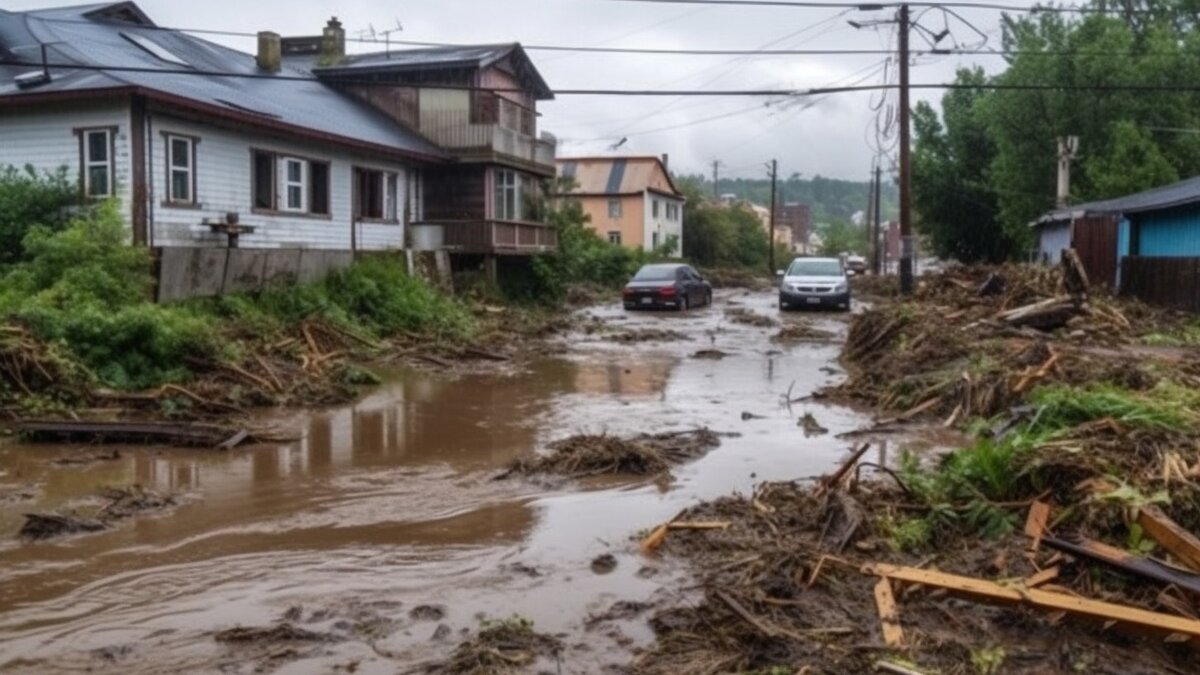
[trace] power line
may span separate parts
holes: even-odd
[[[789,89],[756,89],[698,90],[567,88],[553,90],[556,95],[573,96],[644,96],[651,97],[674,96],[719,97],[790,97],[897,89],[896,84],[877,84]],[[910,84],[911,89],[946,90],[990,90],[1086,92],[1169,92],[1192,93],[1200,92],[1200,84],[1192,85],[1182,83],[1167,85],[1119,84],[1077,85],[1002,83],[920,83]],[[311,76],[184,69],[168,69],[144,67],[64,64],[18,61],[7,61],[4,65],[57,70],[70,70],[148,73],[162,75],[183,75],[324,83]],[[406,85],[340,76],[338,83],[385,87],[406,86],[417,88],[513,93],[523,91],[519,88],[481,87],[454,85]],[[49,93],[72,93],[59,91]]]
[[[896,9],[904,5],[915,8],[942,8],[995,10],[1018,13],[1101,14],[1113,13],[1128,14],[1153,14],[1152,10],[1126,10],[1119,8],[1032,6],[1012,6],[994,3],[950,2],[912,2],[856,3],[825,1],[787,0],[608,0],[614,2],[630,2],[664,4],[684,4],[805,8],[848,9],[863,11],[878,11],[886,9]]]

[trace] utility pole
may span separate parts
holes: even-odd
[[[868,199],[866,208],[864,212],[864,221],[869,249],[863,254],[873,260],[876,254],[877,244],[872,243],[872,236],[875,230],[873,219],[873,210],[876,186],[875,187],[873,172],[869,173],[868,188]]]
[[[776,272],[775,251],[775,235],[776,219],[777,197],[777,160],[773,159],[771,162],[771,194],[770,213],[768,237],[769,255],[768,261],[769,267],[768,273],[773,276]]]
[[[720,160],[716,159],[712,161],[713,183],[713,195],[714,201],[719,201],[719,192],[718,188],[719,178],[719,172]]]
[[[881,191],[882,187],[881,178],[882,168],[878,164],[875,169],[874,184],[874,248],[873,271],[876,276],[881,274],[882,259],[881,248],[882,248],[881,239],[882,228],[881,221]]]
[[[899,9],[898,19],[899,29],[899,129],[900,133],[899,148],[899,170],[900,230],[901,246],[899,266],[901,295],[912,294],[914,283],[911,196],[909,75],[909,56],[910,9],[907,4],[902,4]]]
[[[1072,161],[1077,157],[1079,140],[1077,136],[1070,136],[1066,137],[1058,137],[1057,142],[1058,149],[1057,204],[1059,208],[1068,206],[1070,202],[1070,192],[1071,170]]]

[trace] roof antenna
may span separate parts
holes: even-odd
[[[403,31],[403,27],[401,22],[397,16],[395,19],[395,28],[379,32],[385,37],[385,58],[390,59],[390,36],[394,33],[398,33]]]

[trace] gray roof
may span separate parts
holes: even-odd
[[[1092,202],[1061,208],[1047,213],[1031,224],[1035,226],[1061,221],[1066,221],[1089,215],[1118,214],[1126,215],[1168,209],[1191,204],[1200,203],[1200,175],[1176,183],[1113,199]]]
[[[285,56],[285,61],[289,66],[309,70],[319,75],[332,76],[351,74],[427,71],[457,68],[486,68],[510,57],[516,76],[526,84],[540,100],[553,99],[553,91],[538,72],[519,43],[502,43],[486,45],[457,45],[395,50],[347,55],[342,62],[332,66],[314,66],[312,55]]]
[[[444,159],[446,155],[440,148],[371,107],[333,89],[305,70],[284,67],[276,79],[258,68],[254,56],[176,31],[106,19],[88,14],[114,7],[140,12],[133,3],[110,3],[16,13],[0,11],[0,99],[56,93],[133,89],[176,104],[259,119],[265,125],[314,134],[322,138],[388,152]],[[50,63],[78,65],[88,69],[53,69],[51,82],[24,90],[18,88],[13,78],[36,68],[5,65],[1,61],[40,62],[39,45],[48,43]],[[185,65],[152,53],[161,49]],[[193,74],[186,71],[231,73],[227,75]]]

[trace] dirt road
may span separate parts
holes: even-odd
[[[516,373],[449,374],[410,370],[393,372],[384,386],[351,407],[271,416],[278,428],[303,436],[294,443],[223,453],[157,448],[119,448],[119,458],[64,466],[52,460],[96,455],[96,448],[0,445],[0,671],[35,672],[112,668],[128,673],[242,671],[391,673],[442,656],[484,617],[528,616],[544,632],[566,634],[562,672],[592,672],[629,661],[630,649],[651,639],[644,615],[633,608],[607,620],[587,621],[620,601],[658,602],[681,571],[636,553],[635,535],[691,504],[771,480],[818,475],[841,459],[848,445],[835,435],[871,424],[852,410],[818,404],[783,404],[786,391],[799,398],[841,377],[835,361],[846,320],[838,314],[788,315],[782,321],[810,324],[830,334],[824,341],[772,341],[780,327],[737,324],[726,311],[741,309],[778,319],[771,293],[720,291],[713,307],[682,313],[624,313],[617,304],[588,309],[581,330],[565,339],[561,355],[533,362]],[[624,434],[700,428],[735,434],[706,456],[654,480],[496,481],[492,478],[514,458],[543,449],[549,442],[580,432]],[[168,514],[132,519],[105,533],[25,544],[14,537],[25,513],[87,504],[103,486],[135,483],[182,495],[182,504]],[[219,643],[213,634],[232,627],[269,625],[285,620],[330,639],[268,647]],[[797,420],[810,412],[829,433],[808,436]],[[593,571],[592,560],[605,553],[615,556],[615,569]],[[676,339],[657,342],[649,331],[675,331]]]

